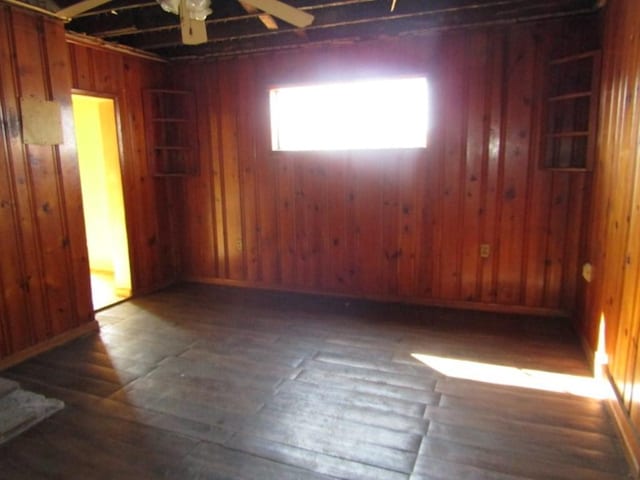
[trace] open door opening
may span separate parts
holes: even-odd
[[[131,278],[119,151],[115,107],[115,99],[75,94],[72,96],[84,212],[91,277],[91,286],[94,309],[98,310],[131,296]]]

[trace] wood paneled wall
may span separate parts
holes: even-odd
[[[589,187],[589,174],[546,171],[538,167],[542,67],[549,49],[548,40],[578,28],[561,22],[440,33],[427,36],[318,47],[259,56],[174,67],[66,38],[61,23],[6,6],[0,10],[0,112],[2,116],[2,148],[0,152],[0,228],[3,240],[0,268],[0,359],[92,322],[87,259],[70,100],[70,91],[111,96],[117,101],[127,222],[135,293],[152,290],[182,277],[255,286],[480,307],[538,311],[571,311],[576,302],[585,197]],[[432,127],[427,150],[314,153],[274,153],[270,150],[268,87],[357,77],[425,73],[432,89]],[[184,178],[154,178],[148,169],[141,90],[166,86],[168,69],[175,87],[193,89],[198,96],[197,126],[200,140],[200,175]],[[19,98],[30,95],[57,100],[62,104],[65,144],[54,148],[22,145]],[[479,248],[483,242],[492,247],[489,259],[480,258]]]
[[[583,297],[581,330],[594,350],[597,345],[600,319],[604,318],[606,325],[606,347],[610,362],[610,371],[637,428],[640,432],[639,393],[637,389],[640,379],[638,340],[640,333],[640,70],[640,3],[635,0],[610,0],[607,4],[602,76],[600,126],[593,188],[588,257],[594,266],[594,280],[585,289]]]
[[[561,39],[566,32],[581,30],[573,23],[554,22],[541,25],[526,25],[433,34],[428,36],[312,48],[209,63],[190,64],[176,70],[176,81],[198,94],[201,174],[185,181],[186,210],[183,243],[185,273],[188,278],[278,288],[450,304],[568,312],[574,308],[579,271],[579,248],[584,228],[584,201],[590,178],[588,173],[553,172],[539,168],[541,75],[554,38]],[[417,74],[427,74],[432,94],[432,123],[427,150],[411,150],[311,153],[271,153],[267,89],[274,86],[377,75]],[[479,254],[481,243],[490,244],[491,256],[484,260]],[[587,26],[594,18],[577,20]]]
[[[47,342],[66,332],[77,331],[92,325],[93,314],[89,289],[89,276],[71,105],[71,80],[64,29],[62,23],[16,9],[0,5],[0,296],[0,359]],[[61,105],[64,143],[58,146],[23,145],[20,97],[31,97],[44,100],[54,100]]]
[[[72,89],[79,93],[109,96],[115,98],[119,122],[120,148],[134,293],[140,293],[161,287],[179,278],[181,269],[176,240],[182,216],[182,186],[180,180],[155,178],[149,172],[145,142],[142,97],[143,88],[166,87],[166,64],[114,51],[66,36],[62,22],[12,7],[2,6],[0,10],[0,111],[2,118],[2,135],[0,153],[0,232],[3,238],[0,253],[0,356],[5,363],[86,328],[93,328],[93,314],[71,100]],[[22,139],[22,124],[19,99],[26,96],[57,101],[62,105],[64,144],[56,147],[24,145]]]
[[[180,257],[175,240],[182,216],[181,204],[182,186],[178,178],[156,178],[151,173],[147,159],[143,112],[143,88],[166,88],[166,63],[126,54],[87,43],[69,36],[69,52],[73,88],[80,93],[111,96],[116,100],[121,146],[121,165],[132,274],[133,293],[142,293],[167,285],[180,276]]]

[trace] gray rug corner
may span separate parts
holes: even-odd
[[[56,412],[64,408],[64,402],[21,389],[17,383],[10,380],[0,379],[0,446],[20,434]]]

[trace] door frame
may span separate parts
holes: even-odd
[[[122,185],[125,223],[125,227],[127,234],[127,247],[129,256],[129,260],[131,288],[131,299],[136,293],[137,289],[136,284],[135,263],[133,260],[135,256],[133,253],[133,244],[131,240],[131,225],[130,223],[128,191],[125,187],[125,180],[124,147],[120,111],[120,95],[83,89],[73,88],[70,95],[77,95],[108,99],[113,101],[114,108],[115,124],[120,170],[120,179]],[[75,132],[75,124],[74,126],[74,134]]]

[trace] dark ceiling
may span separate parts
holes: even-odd
[[[213,14],[207,18],[208,43],[195,46],[182,46],[178,16],[163,11],[156,1],[115,0],[79,16],[67,24],[67,30],[90,35],[111,42],[133,47],[171,59],[235,55],[340,40],[355,40],[390,35],[412,34],[437,29],[533,20],[592,12],[597,9],[598,0],[395,0],[285,0],[289,4],[313,14],[316,18],[311,26],[301,31],[278,20],[278,30],[268,30],[259,19],[257,13],[249,14],[237,0],[212,0]],[[57,0],[61,8],[73,4],[77,0]]]

